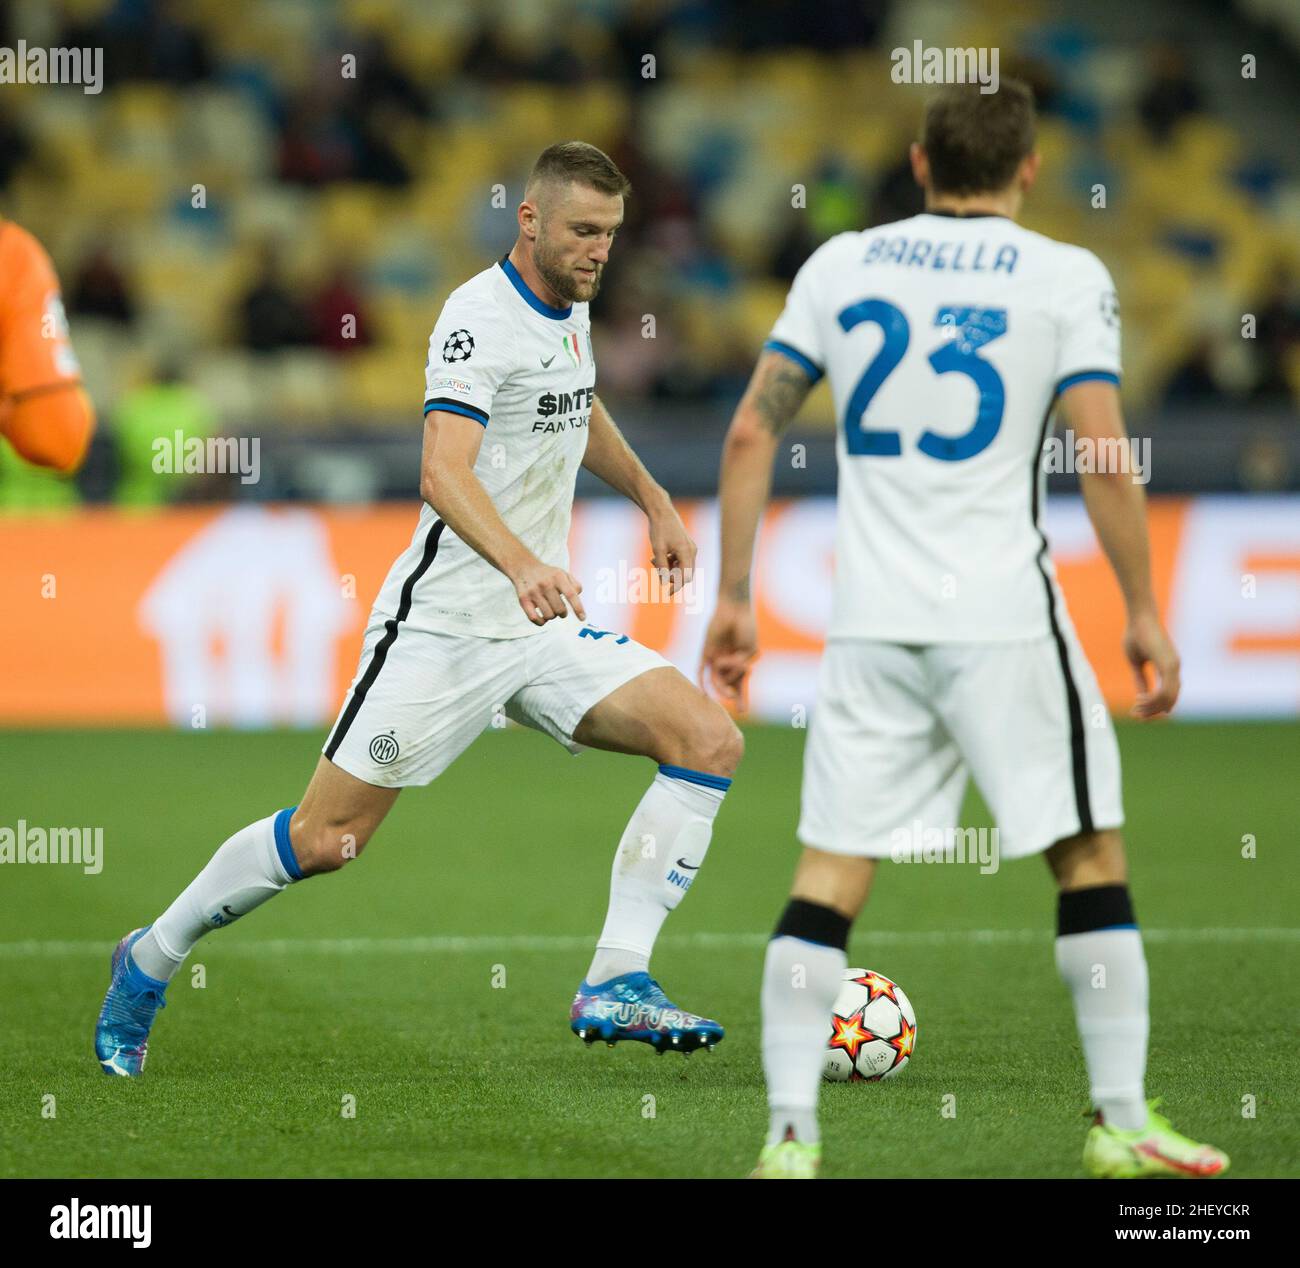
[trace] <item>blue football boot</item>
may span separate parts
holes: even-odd
[[[657,982],[644,970],[619,976],[594,986],[584,980],[575,997],[570,1012],[572,1032],[589,1044],[603,1039],[610,1047],[620,1040],[633,1040],[651,1044],[659,1054],[672,1050],[687,1054],[700,1048],[711,1050],[724,1036],[723,1027],[717,1022],[680,1009],[668,999]]]
[[[165,1007],[164,994],[166,983],[145,975],[134,963],[128,954],[130,946],[148,930],[148,926],[131,932],[118,943],[112,955],[110,984],[98,1017],[95,1033],[95,1050],[104,1074],[137,1078],[142,1072],[147,1052],[148,1036],[158,1008]]]

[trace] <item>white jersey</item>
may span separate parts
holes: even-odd
[[[928,213],[868,230],[837,235],[817,250],[799,271],[767,346],[786,353],[815,378],[828,374],[837,418],[838,493],[833,614],[828,635],[918,644],[1026,639],[1054,630],[1059,596],[1040,524],[1045,482],[1041,453],[1051,406],[1061,390],[1084,379],[1120,381],[1120,321],[1113,283],[1104,265],[1088,250],[1047,238],[998,215],[958,216]]]
[[[426,370],[425,412],[444,410],[474,419],[487,429],[473,469],[508,528],[541,562],[568,569],[568,540],[576,476],[584,456],[594,395],[595,372],[586,302],[554,309],[532,293],[507,258],[469,280],[450,294],[431,335]],[[511,581],[463,541],[425,503],[411,543],[393,565],[375,603],[374,616],[428,631],[506,639],[539,632],[524,614]]]

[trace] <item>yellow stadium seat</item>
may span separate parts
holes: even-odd
[[[734,307],[735,319],[744,339],[757,350],[770,332],[785,303],[786,291],[784,284],[773,280],[747,283],[741,290]]]
[[[414,419],[419,417],[423,399],[423,362],[400,350],[381,347],[361,351],[346,359],[340,367],[341,385],[341,402],[349,410],[363,414],[409,415]]]

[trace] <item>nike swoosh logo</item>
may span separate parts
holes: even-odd
[[[555,358],[555,354],[554,353],[550,359],[540,359],[543,368],[549,368]]]
[[[686,870],[697,870],[700,865],[692,865],[688,863],[683,859],[679,859],[677,862],[677,866]]]
[[[1135,1146],[1136,1152],[1154,1160],[1161,1162],[1183,1173],[1191,1175],[1201,1175],[1210,1170],[1209,1165],[1199,1165],[1195,1162],[1188,1163],[1165,1154],[1156,1146],[1143,1142]]]

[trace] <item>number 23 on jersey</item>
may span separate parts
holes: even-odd
[[[942,331],[942,342],[927,357],[936,374],[962,373],[973,381],[979,394],[975,418],[968,430],[955,436],[928,429],[918,438],[917,449],[939,461],[959,461],[971,458],[986,449],[1001,428],[1005,401],[1004,382],[995,367],[980,356],[982,348],[1007,332],[1006,309],[939,306],[933,323]],[[857,382],[847,402],[843,420],[847,451],[852,456],[892,457],[902,454],[902,440],[898,431],[863,427],[863,418],[874,396],[907,353],[912,335],[904,312],[884,299],[868,298],[843,308],[836,319],[845,333],[866,322],[878,325],[884,338],[880,348]]]

